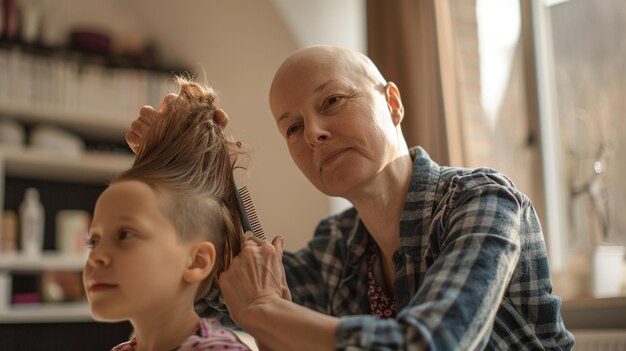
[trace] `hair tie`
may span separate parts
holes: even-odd
[[[213,118],[212,116],[213,121],[219,125],[222,129],[225,129],[229,121],[228,114],[227,116],[226,112],[219,108],[213,112]]]

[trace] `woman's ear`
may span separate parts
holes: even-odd
[[[191,283],[200,282],[210,275],[215,265],[216,259],[216,251],[214,245],[207,241],[203,241],[192,246],[189,253],[188,263],[185,271],[183,277],[186,282]]]
[[[398,87],[392,81],[388,81],[385,87],[385,95],[388,107],[390,111],[395,126],[399,125],[403,119],[404,113],[404,108],[401,99],[400,93]]]

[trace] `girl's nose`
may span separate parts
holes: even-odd
[[[103,248],[97,247],[91,250],[89,254],[87,262],[88,262],[88,264],[94,267],[102,266],[106,266],[110,264],[110,257],[104,252]]]

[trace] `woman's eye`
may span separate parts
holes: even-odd
[[[327,107],[332,107],[342,102],[344,98],[343,96],[337,95],[336,96],[332,96],[326,99],[324,106]]]
[[[339,96],[333,96],[328,99],[328,104],[330,105],[334,104],[340,100],[342,98]]]
[[[293,124],[295,125],[291,125],[286,131],[286,134],[288,137],[291,136],[299,131],[301,127],[301,124]]]

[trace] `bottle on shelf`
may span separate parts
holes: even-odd
[[[17,216],[14,212],[9,210],[5,210],[2,217],[2,225],[0,231],[0,254],[12,254],[16,253],[17,249]]]
[[[6,312],[10,307],[11,301],[11,278],[9,273],[0,271],[0,312]]]
[[[26,256],[37,256],[41,255],[43,249],[44,229],[44,209],[39,198],[39,191],[35,188],[27,188],[25,192],[25,196],[23,201],[20,206],[21,234],[21,247],[22,253]]]

